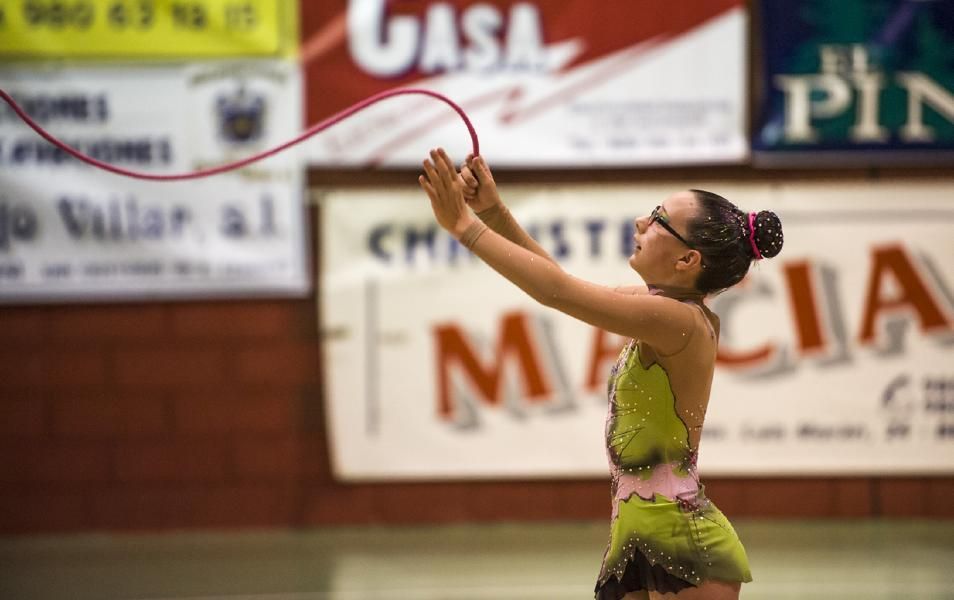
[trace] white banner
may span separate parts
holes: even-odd
[[[304,24],[302,55],[308,81],[309,117],[313,122],[330,116],[371,95],[391,88],[425,88],[449,96],[467,112],[480,136],[481,153],[498,166],[521,167],[605,166],[742,162],[749,155],[746,134],[746,8],[741,0],[722,0],[683,4],[675,11],[667,0],[604,0],[597,8],[591,0],[474,2],[464,0],[430,1],[401,5],[375,0],[330,0],[324,3],[303,3]],[[360,165],[419,166],[421,153],[440,144],[462,157],[471,148],[467,131],[455,111],[431,98],[403,97],[384,101],[340,123],[308,145],[308,162],[324,166]]]
[[[773,208],[782,217],[786,243],[780,257],[757,264],[743,284],[709,302],[722,319],[720,355],[700,451],[700,467],[705,473],[743,475],[954,472],[954,222],[950,183],[784,184],[693,182],[691,186],[719,191],[746,209]],[[322,201],[322,321],[325,334],[326,394],[335,473],[345,479],[592,476],[606,473],[603,439],[606,379],[623,341],[535,303],[435,228],[424,193],[408,190],[331,191]],[[684,182],[668,185],[503,189],[512,212],[571,273],[607,285],[639,283],[628,265],[634,215],[647,213],[671,192],[689,186]]]
[[[13,301],[70,298],[161,297],[228,295],[298,295],[309,289],[304,247],[303,172],[296,152],[288,152],[238,172],[197,181],[164,183],[128,179],[100,171],[69,157],[26,127],[5,104],[0,107],[0,300]],[[168,66],[130,65],[88,66],[46,70],[38,65],[0,70],[0,83],[41,125],[78,150],[116,166],[155,173],[176,173],[216,165],[249,155],[298,135],[302,120],[300,73],[295,64],[274,60]]]
[[[709,474],[954,473],[954,260],[954,216],[949,183],[753,184],[698,182],[692,186],[718,190],[745,208],[774,208],[783,220],[786,240],[781,256],[757,265],[745,283],[710,302],[723,319],[720,357],[701,446],[700,469]],[[606,473],[603,441],[606,377],[623,341],[536,304],[437,230],[421,191],[337,190],[323,198],[321,315],[325,336],[326,395],[335,473],[345,479],[592,476]],[[634,216],[648,211],[685,182],[669,185],[503,190],[515,215],[571,273],[608,285],[639,281],[627,265]]]

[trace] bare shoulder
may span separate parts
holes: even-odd
[[[704,319],[708,324],[714,334],[715,340],[717,343],[720,335],[721,327],[720,317],[715,313],[706,305],[702,304],[701,306]]]
[[[670,332],[666,346],[660,348],[660,356],[665,358],[672,359],[688,360],[694,363],[703,357],[714,357],[713,351],[717,345],[718,328],[717,317],[703,305],[696,302],[666,298],[667,314],[677,322],[678,332]],[[714,323],[711,318],[717,319]]]

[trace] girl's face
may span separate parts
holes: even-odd
[[[688,280],[689,271],[686,261],[690,252],[699,255],[664,227],[659,221],[665,220],[671,228],[684,239],[688,239],[688,225],[696,213],[697,205],[694,193],[687,191],[683,191],[674,194],[665,200],[657,210],[658,219],[654,220],[650,214],[635,220],[634,251],[629,260],[629,264],[643,279],[647,284],[666,285],[673,285],[681,287],[693,287],[695,280],[695,274]]]

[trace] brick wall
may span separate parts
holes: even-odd
[[[344,485],[334,482],[329,470],[321,392],[320,349],[315,300],[224,301],[0,307],[0,534],[108,530],[161,530],[187,528],[295,527],[333,524],[608,518],[608,481],[463,482]],[[708,479],[708,492],[730,517],[768,516],[773,517],[954,517],[954,478]]]
[[[258,525],[288,525],[296,514],[302,477],[322,479],[326,465],[319,420],[313,413],[319,405],[318,339],[312,301],[258,301],[72,306],[7,307],[0,309],[0,356],[0,452],[0,529],[11,531]]]

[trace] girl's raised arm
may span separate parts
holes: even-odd
[[[501,199],[491,172],[483,157],[469,155],[465,163],[461,168],[460,176],[464,184],[463,193],[465,201],[475,212],[478,218],[498,234],[512,242],[555,264],[556,262],[520,225],[512,215]]]
[[[465,201],[475,212],[477,217],[495,232],[510,241],[557,265],[557,261],[533,239],[512,215],[500,197],[496,184],[489,167],[481,156],[468,155],[467,159],[461,167],[460,175],[464,186],[462,190]],[[611,289],[615,292],[628,295],[644,294],[649,292],[646,286],[618,286]]]
[[[573,277],[552,262],[490,230],[471,213],[463,199],[462,184],[450,159],[442,149],[431,153],[431,160],[424,161],[425,174],[418,180],[429,196],[438,223],[468,247],[488,265],[542,304],[605,330],[645,341],[664,354],[677,352],[684,347],[695,325],[693,309],[679,301],[664,297],[645,294],[622,294],[610,288]]]

